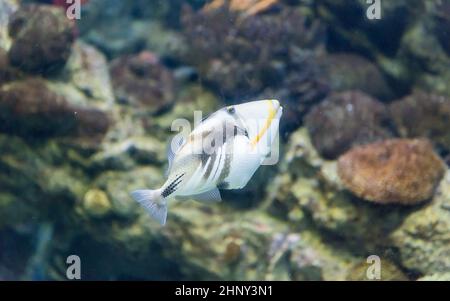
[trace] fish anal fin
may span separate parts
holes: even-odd
[[[190,199],[201,202],[209,203],[222,201],[219,189],[215,188],[208,191],[198,194],[186,196],[177,196],[176,198],[180,200],[186,200]]]

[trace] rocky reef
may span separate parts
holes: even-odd
[[[444,164],[438,155],[434,153],[431,144],[425,140],[392,139],[355,148],[341,156],[338,161],[338,173],[344,185],[358,197],[378,203],[396,203],[408,205],[418,203],[431,198],[445,171]]]
[[[0,0],[0,279],[66,280],[66,258],[73,253],[81,257],[83,280],[450,280],[450,107],[448,83],[450,66],[448,6],[424,1],[382,1],[383,19],[367,21],[364,0],[347,6],[343,1],[219,0],[120,1],[100,0],[83,1],[81,20],[68,20],[59,1],[36,1]],[[243,190],[223,192],[224,201],[216,205],[181,200],[170,202],[167,226],[162,227],[131,199],[129,191],[161,186],[167,166],[166,145],[173,134],[170,129],[173,119],[184,118],[192,122],[196,109],[206,115],[226,105],[267,97],[280,99],[284,112],[280,133],[280,161],[274,166],[262,166]],[[371,257],[380,259],[380,278],[368,278]]]

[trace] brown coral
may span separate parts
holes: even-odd
[[[402,137],[411,138],[424,137],[430,139],[434,144],[440,148],[450,151],[450,99],[446,97],[432,94],[428,94],[420,91],[417,91],[412,94],[400,100],[393,102],[390,106],[390,113],[398,132]]]
[[[354,148],[339,158],[338,163],[338,173],[344,185],[358,197],[381,204],[394,203],[406,205],[412,205],[431,198],[437,185],[442,177],[445,171],[443,162],[434,151],[430,143],[423,139],[392,139]]]
[[[124,56],[114,60],[111,64],[110,70],[116,98],[122,102],[143,108],[148,111],[154,113],[158,112],[172,104],[174,100],[174,80],[171,72],[164,66],[160,63],[158,58],[152,52],[144,51],[137,55],[133,56]]]
[[[108,115],[104,112],[95,108],[83,107],[78,105],[70,104],[66,98],[50,90],[45,81],[41,79],[32,78],[3,85],[0,89],[0,131],[29,137],[50,136],[75,136],[92,138],[101,137],[105,134],[109,127],[110,123]]]
[[[321,155],[329,159],[334,159],[349,149],[353,146],[369,143],[390,137],[390,133],[384,125],[387,119],[385,106],[380,102],[366,94],[359,91],[347,91],[339,93],[332,93],[322,102],[311,110],[305,118],[305,122],[315,147]]]
[[[306,13],[300,10],[270,1],[216,1],[197,12],[189,9],[185,9],[182,20],[184,27],[184,33],[189,49],[184,60],[195,66],[203,79],[222,94],[228,97],[246,97],[260,93],[266,88],[278,88],[293,80],[283,80],[290,74],[296,79],[290,86],[308,82],[313,82],[317,81],[317,76],[311,72],[312,49],[319,49],[323,44],[324,31],[321,23],[317,20],[311,20]],[[317,92],[312,91],[316,86],[312,84],[307,86],[301,85],[303,95]],[[265,11],[275,5],[278,9],[274,11]]]
[[[9,57],[11,64],[27,72],[34,73],[41,73],[45,74],[59,71],[65,64],[70,54],[72,43],[74,40],[74,23],[69,20],[62,9],[56,6],[31,4],[24,6],[11,16],[9,24],[9,34],[13,39],[13,43],[9,52]]]

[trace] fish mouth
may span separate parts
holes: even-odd
[[[279,101],[275,99],[273,99],[269,101],[272,102],[272,108],[275,112],[277,116],[279,114],[277,113],[282,113],[283,108],[282,107]]]
[[[270,100],[267,100],[268,104],[268,111],[268,116],[264,124],[260,130],[257,134],[255,138],[251,140],[251,144],[254,148],[256,145],[262,137],[270,127],[274,119],[276,119],[280,118],[282,112],[282,108],[279,101],[274,99]]]
[[[278,100],[274,99],[273,99],[269,101],[273,102],[272,103],[272,107],[275,113],[275,117],[278,118],[280,118],[281,114],[282,114],[283,108]]]

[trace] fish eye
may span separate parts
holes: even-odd
[[[227,110],[228,113],[233,114],[235,113],[235,108],[233,107],[228,107]]]

